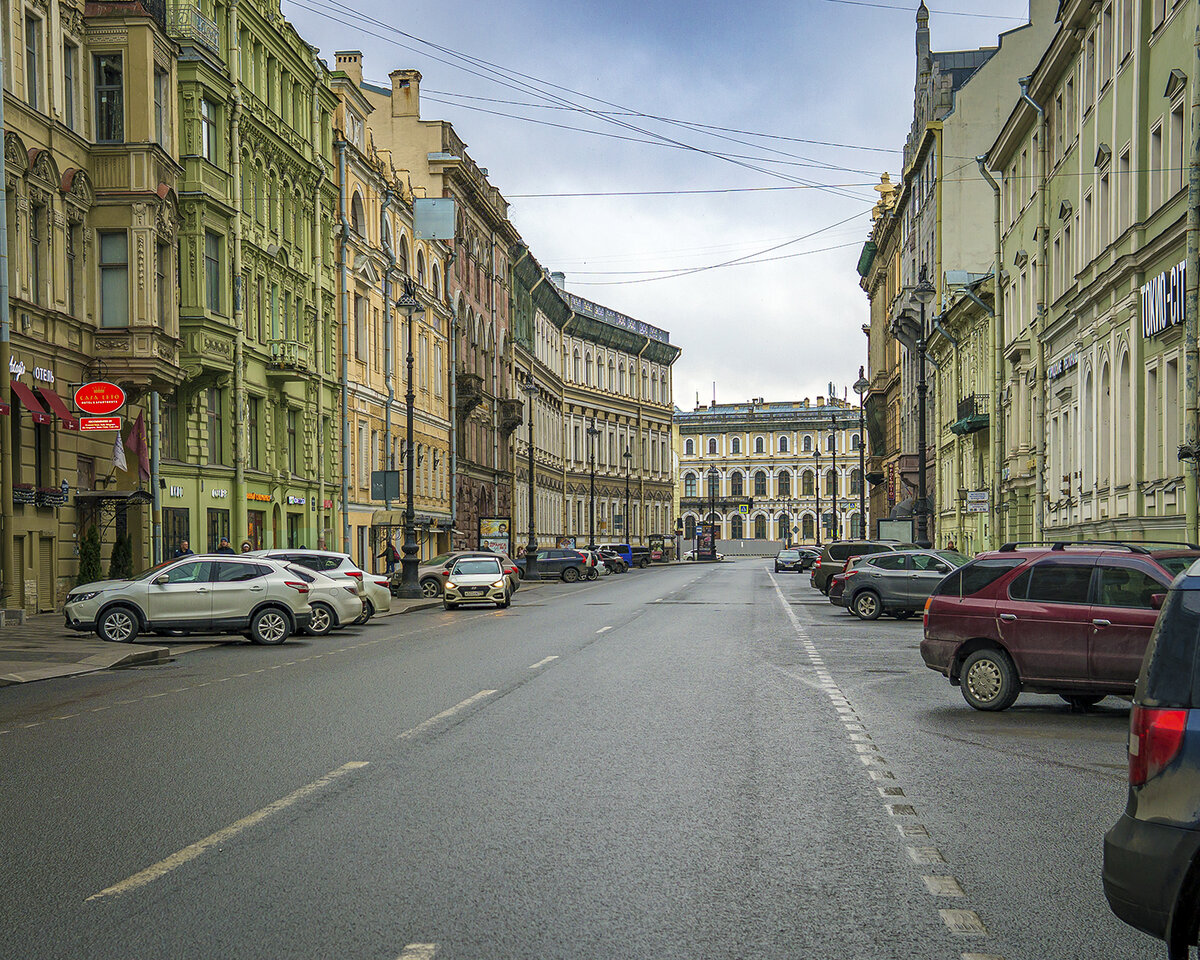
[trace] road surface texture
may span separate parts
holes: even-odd
[[[768,559],[635,571],[596,582],[519,591],[510,610],[429,611],[277,647],[232,644],[191,652],[170,663],[0,689],[4,957],[15,958],[467,960],[829,960],[1157,958],[1165,951],[1111,917],[1100,888],[1101,836],[1124,806],[1128,706],[1117,699],[1077,714],[1055,697],[1025,696],[1003,714],[980,714],[919,660],[920,620],[859,622],[810,589],[806,575],[774,574]]]

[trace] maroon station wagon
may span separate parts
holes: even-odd
[[[985,553],[944,579],[926,605],[921,653],[925,664],[961,687],[966,702],[978,710],[1004,710],[1023,692],[1058,694],[1074,706],[1091,706],[1110,694],[1132,696],[1147,643],[1173,577],[1200,558],[1200,547],[1178,544],[1157,549],[1147,544],[1065,543],[1034,546],[1007,543],[1000,550]]]

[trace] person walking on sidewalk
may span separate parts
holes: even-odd
[[[394,572],[396,563],[400,560],[400,555],[394,544],[389,540],[385,545],[379,557],[386,560],[386,566],[385,573],[389,575]]]

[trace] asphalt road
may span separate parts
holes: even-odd
[[[188,653],[170,664],[0,689],[0,849],[6,880],[0,906],[5,958],[366,958],[370,960],[888,958],[1152,958],[1165,951],[1110,916],[1099,886],[1100,838],[1124,806],[1127,705],[1114,699],[1079,714],[1055,698],[1025,695],[1006,714],[980,714],[919,660],[920,621],[860,623],[810,590],[807,575],[772,574],[769,560],[643,570],[589,584],[521,590],[509,610],[428,611],[272,648],[235,644]]]

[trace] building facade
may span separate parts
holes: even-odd
[[[31,1],[5,4],[0,19],[5,65],[3,84],[8,293],[11,344],[0,358],[0,569],[3,575],[0,605],[33,613],[58,609],[78,574],[80,536],[93,523],[101,533],[103,570],[116,538],[129,536],[137,569],[152,559],[152,503],[147,432],[153,394],[171,391],[181,376],[174,286],[180,167],[175,132],[176,46],[169,37],[163,5],[149,1],[99,3]],[[117,383],[126,393],[123,433],[83,431],[71,397],[80,384],[101,379]],[[140,417],[143,426],[129,447],[128,470],[120,467],[132,424]]]
[[[816,401],[766,402],[758,398],[746,404],[700,405],[692,413],[675,412],[680,447],[678,479],[685,548],[695,537],[698,523],[717,523],[717,540],[815,544],[861,536],[864,528],[859,499],[864,480],[860,465],[860,410],[836,398],[816,397]]]

